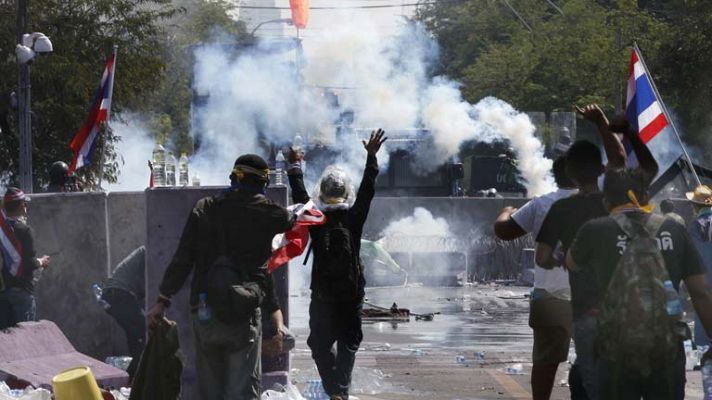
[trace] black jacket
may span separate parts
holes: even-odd
[[[6,220],[14,230],[15,236],[22,246],[22,272],[20,276],[16,277],[9,274],[4,267],[2,272],[5,288],[22,288],[31,292],[34,290],[33,275],[34,271],[40,267],[39,263],[36,258],[36,252],[34,246],[33,230],[23,222],[16,220]]]
[[[360,241],[363,231],[363,227],[367,219],[372,200],[375,195],[375,183],[378,173],[378,165],[376,156],[368,156],[362,179],[353,206],[346,210],[325,211],[327,219],[332,220],[337,219],[343,221],[351,233],[355,254],[360,254]],[[305,189],[302,170],[296,167],[289,170],[289,179],[294,203],[306,203],[311,199]],[[321,280],[318,276],[312,275],[311,289],[313,298],[327,301],[334,300],[329,297],[327,288],[331,285],[331,282]],[[361,300],[364,296],[365,281],[362,268],[359,278],[359,299],[353,300]],[[319,226],[312,226],[310,232],[312,237],[317,236],[323,227]],[[314,265],[313,270],[317,270],[319,264],[326,261],[320,260],[315,256],[313,261]]]
[[[179,355],[180,348],[176,323],[163,319],[156,326],[151,333],[146,347],[143,352],[132,386],[130,400],[175,400],[180,398],[181,386],[181,376],[183,368],[183,364]]]
[[[224,227],[230,255],[248,268],[263,268],[266,274],[266,264],[272,253],[271,245],[274,235],[291,229],[293,222],[293,216],[287,209],[272,202],[263,195],[235,190],[231,190],[219,196],[203,198],[197,202],[190,214],[174,256],[165,273],[159,290],[162,295],[171,297],[180,290],[188,276],[193,273],[190,304],[195,307],[198,303],[199,294],[206,291],[205,283],[209,268],[220,254],[219,243],[219,228]],[[279,309],[271,277],[266,282],[265,292],[266,296],[262,308],[268,315]]]

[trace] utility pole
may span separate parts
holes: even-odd
[[[28,63],[18,63],[18,123],[19,127],[18,131],[19,135],[19,165],[20,185],[22,190],[27,193],[33,193],[32,152],[31,117],[30,110],[30,72]],[[27,4],[28,0],[17,0],[17,13],[16,17],[17,29],[17,44],[23,44],[23,35],[28,31],[27,22]]]

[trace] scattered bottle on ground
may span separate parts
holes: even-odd
[[[152,156],[153,174],[153,178],[154,186],[158,187],[166,185],[165,155],[165,150],[163,146],[159,143],[157,143],[153,150]]]
[[[703,386],[704,394],[704,400],[712,400],[712,360],[708,360],[703,364],[702,369]]]
[[[476,351],[474,354],[476,360],[481,360],[479,361],[485,360],[486,354],[486,352],[484,351]]]
[[[283,153],[280,149],[277,154],[275,158],[275,185],[283,185],[283,172],[285,168],[285,158]]]
[[[461,364],[465,362],[465,356],[460,354],[456,356],[456,362]]]
[[[103,298],[103,291],[101,287],[97,284],[96,283],[92,285],[92,290],[96,301],[105,309],[111,308],[110,307],[110,306]]]
[[[177,160],[172,152],[168,152],[168,156],[167,156],[165,164],[166,176],[166,186],[176,186],[176,166]]]
[[[678,294],[670,280],[666,280],[664,283],[664,287],[666,295],[667,303],[667,311],[668,315],[672,316],[677,317],[681,316],[683,311],[681,302]]]
[[[212,313],[210,308],[207,303],[207,293],[200,293],[199,297],[199,301],[197,315],[198,319],[200,323],[205,324],[210,321],[212,317]]]
[[[306,381],[304,390],[303,395],[306,400],[328,400],[329,396],[325,393],[320,379],[311,379]]]
[[[189,186],[189,162],[186,153],[182,153],[179,162],[179,182],[178,182],[180,186]]]
[[[523,365],[519,363],[516,364],[513,364],[506,367],[505,372],[508,375],[522,375]]]

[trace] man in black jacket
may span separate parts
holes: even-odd
[[[310,317],[310,333],[308,341],[325,390],[332,400],[347,400],[356,353],[363,336],[361,326],[361,312],[364,295],[365,282],[362,265],[359,255],[361,237],[375,191],[375,181],[378,174],[378,168],[376,155],[385,140],[383,130],[373,131],[368,142],[362,141],[367,153],[366,168],[357,194],[354,198],[349,178],[338,168],[328,167],[321,179],[315,202],[328,219],[325,225],[310,227],[310,233],[314,255],[311,286],[312,298],[309,311]],[[300,163],[302,155],[290,151],[289,179],[294,203],[307,203],[310,199],[304,185]],[[334,353],[334,343],[338,347]]]
[[[23,191],[15,187],[9,187],[3,198],[3,213],[0,224],[6,238],[1,245],[3,256],[2,280],[4,284],[4,289],[0,288],[0,304],[5,304],[0,309],[5,315],[0,315],[0,329],[25,321],[34,321],[36,316],[36,305],[34,295],[34,273],[36,269],[49,267],[50,257],[46,255],[40,258],[36,258],[32,229],[26,223],[28,198]],[[9,254],[18,254],[14,259]],[[4,248],[8,245],[12,248]]]
[[[272,253],[271,245],[274,235],[290,230],[293,225],[293,215],[286,209],[268,200],[264,194],[268,179],[268,164],[258,155],[243,155],[237,159],[230,177],[232,185],[220,195],[199,200],[191,211],[175,254],[165,273],[159,288],[160,295],[157,302],[147,315],[149,326],[155,326],[170,304],[170,298],[180,290],[188,276],[192,273],[190,305],[193,309],[198,381],[203,400],[244,399],[259,399],[261,372],[260,356],[261,344],[261,312],[270,313],[276,333],[273,339],[277,344],[282,342],[283,320],[271,277],[266,271],[266,264]],[[249,285],[257,284],[264,298],[261,304],[238,321],[221,321],[214,308],[211,316],[205,309],[204,298],[210,303],[211,299],[207,296],[214,281],[209,279],[211,270],[216,267],[216,261],[224,255],[235,261],[235,266],[249,277]]]

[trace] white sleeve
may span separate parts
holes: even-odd
[[[539,199],[538,197],[531,200],[512,214],[512,218],[521,228],[527,232],[534,232],[535,228],[535,224],[537,213],[539,206]]]

